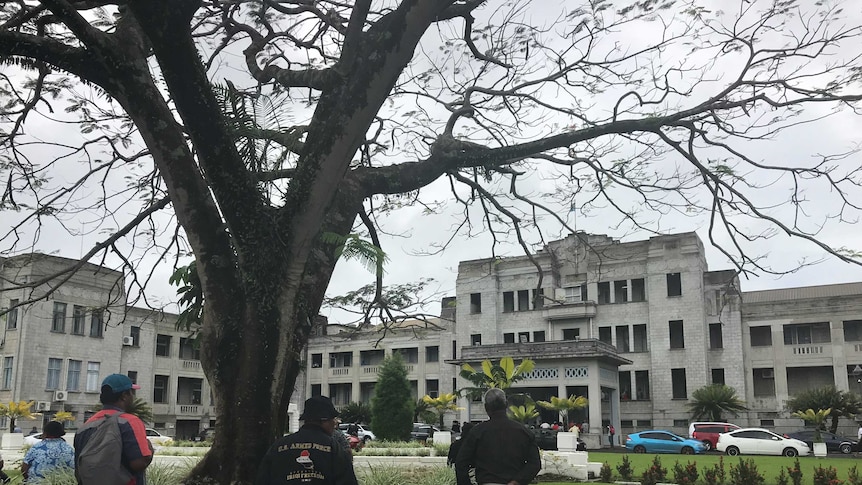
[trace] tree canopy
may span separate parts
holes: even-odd
[[[48,296],[90,261],[124,270],[129,303],[148,305],[146,286],[162,282],[163,266],[179,267],[192,255],[201,287],[201,364],[215,391],[218,429],[212,449],[192,473],[224,483],[247,483],[268,444],[285,426],[288,403],[302,365],[302,352],[339,258],[351,249],[354,234],[381,250],[385,219],[399,210],[456,213],[451,230],[441,231],[442,247],[457,236],[488,235],[495,257],[499,243],[509,239],[529,253],[552,235],[575,231],[574,218],[597,215],[615,233],[666,231],[666,215],[701,215],[712,243],[742,272],[790,272],[807,260],[774,269],[750,245],[774,236],[799,238],[844,261],[856,262],[857,253],[832,242],[827,229],[857,220],[862,207],[857,139],[836,137],[827,147],[805,135],[817,127],[834,136],[830,119],[854,120],[862,97],[860,23],[836,2],[737,0],[713,10],[713,0],[575,0],[557,4],[471,0],[318,1],[294,0],[20,0],[0,3],[0,174],[4,183],[0,203],[5,223],[0,254],[58,250],[70,238],[87,241],[80,263],[44,277],[6,282],[6,290],[23,291],[19,307]],[[413,317],[375,290],[373,302],[362,310],[362,321],[378,315],[390,321]]]
[[[833,386],[825,386],[820,388],[811,389],[791,397],[785,404],[785,409],[793,413],[799,412],[804,413],[809,409],[819,410],[824,409],[830,409],[830,432],[836,433],[839,425],[840,418],[844,417],[855,420],[855,416],[862,411],[862,402],[859,395],[851,392],[839,390]]]
[[[371,404],[372,410],[372,416],[371,425],[376,435],[382,440],[405,441],[409,439],[412,428],[414,408],[411,388],[407,378],[407,372],[401,355],[396,353],[386,358],[381,365]]]
[[[727,414],[733,416],[737,416],[740,412],[748,410],[744,402],[738,397],[735,389],[729,386],[722,384],[712,384],[696,390],[692,393],[692,398],[688,405],[693,419],[708,419],[719,422],[723,421],[723,415]]]

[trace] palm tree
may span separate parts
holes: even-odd
[[[526,378],[526,374],[532,371],[535,366],[534,360],[526,359],[522,360],[516,367],[511,357],[503,357],[498,364],[493,364],[490,360],[486,360],[481,363],[482,368],[481,373],[468,364],[463,364],[460,376],[468,380],[473,386],[462,389],[469,397],[474,398],[480,397],[486,391],[491,388],[498,388],[504,390],[508,395],[513,384]]]
[[[129,408],[125,412],[136,416],[143,421],[147,423],[152,423],[153,421],[152,407],[147,402],[141,398],[135,397],[133,402]],[[102,404],[98,404],[93,407],[97,412],[103,408]]]
[[[40,413],[34,413],[30,410],[35,401],[12,401],[7,404],[0,403],[0,417],[8,417],[10,421],[10,431],[15,429],[16,420],[21,419],[31,420],[40,415]]]
[[[806,423],[815,425],[813,441],[820,444],[822,441],[821,430],[824,426],[823,425],[830,414],[832,410],[830,409],[819,409],[815,412],[812,408],[807,410],[794,412],[791,416],[803,419]]]
[[[748,410],[744,402],[737,397],[735,388],[722,384],[712,384],[701,388],[695,391],[692,395],[692,401],[687,404],[691,412],[694,419],[700,419],[705,418],[715,421],[720,422],[724,413],[736,416],[742,411]]]
[[[537,401],[538,405],[546,409],[555,411],[563,417],[563,422],[568,428],[568,414],[570,410],[582,409],[588,405],[588,399],[582,396],[576,396],[574,395],[567,398],[561,398],[554,396],[550,397],[550,401]]]
[[[786,402],[785,408],[792,413],[812,409],[832,409],[829,417],[831,420],[829,431],[836,434],[840,418],[845,417],[852,419],[858,414],[862,413],[862,403],[858,394],[840,390],[831,385],[820,388],[808,390],[793,397]]]
[[[521,423],[526,425],[526,422],[539,416],[539,413],[533,403],[528,403],[522,406],[510,406],[509,408],[512,419]]]
[[[370,423],[372,414],[370,405],[360,402],[351,402],[340,409],[341,418],[344,422],[351,423],[359,423],[366,424]]]
[[[432,398],[428,395],[423,396],[422,400],[431,408],[437,412],[439,419],[439,425],[442,429],[443,425],[444,416],[447,411],[456,411],[462,409],[457,406],[457,394],[450,393],[448,394],[442,394],[436,398]]]

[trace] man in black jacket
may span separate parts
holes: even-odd
[[[470,485],[469,469],[471,465],[475,468],[478,485],[526,485],[532,481],[541,469],[541,461],[537,444],[533,435],[525,426],[509,419],[506,414],[508,403],[504,392],[497,388],[486,391],[484,398],[484,407],[490,419],[475,426],[464,440],[455,462],[457,485]]]
[[[304,412],[299,418],[305,422],[299,431],[276,440],[264,457],[257,474],[256,485],[358,485],[351,459],[346,452],[332,437],[333,432],[338,425],[338,413],[329,398],[324,396],[315,396],[305,401]]]

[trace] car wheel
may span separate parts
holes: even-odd
[[[366,443],[371,440],[370,436],[364,436],[362,440],[364,444],[368,444]]]
[[[705,448],[705,451],[709,451],[713,449],[711,442],[709,440],[705,440],[702,442]]]
[[[646,453],[646,451],[645,447],[641,445],[638,445],[633,448],[634,453],[638,453],[641,454]]]
[[[795,448],[789,447],[785,449],[784,449],[782,455],[788,457],[795,457],[799,454],[797,450]]]
[[[735,446],[731,446],[726,449],[726,454],[730,456],[737,456],[740,454],[740,450],[736,447]]]
[[[686,455],[690,455],[694,454],[694,450],[693,448],[689,446],[684,446],[680,451],[681,454]]]
[[[850,454],[852,451],[852,445],[844,443],[846,444],[840,444],[839,451],[843,454]]]

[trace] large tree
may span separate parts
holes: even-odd
[[[0,145],[0,169],[4,185],[0,206],[12,227],[1,235],[5,255],[53,245],[38,237],[61,230],[100,235],[81,260],[112,264],[127,272],[130,298],[137,303],[158,265],[192,253],[204,303],[200,330],[202,367],[215,390],[218,430],[212,449],[192,473],[225,482],[248,483],[268,443],[285,427],[286,412],[309,333],[345,242],[356,236],[380,246],[379,216],[414,203],[435,211],[440,204],[419,198],[420,190],[439,179],[463,210],[455,233],[487,233],[495,245],[508,236],[529,251],[549,233],[574,230],[567,215],[603,212],[603,221],[619,232],[664,230],[660,218],[670,212],[706,216],[710,240],[742,271],[772,271],[746,243],[779,234],[804,239],[849,262],[853,256],[818,236],[824,225],[856,220],[860,211],[859,164],[852,146],[819,146],[814,138],[773,159],[756,153],[777,148],[762,141],[784,136],[797,141],[833,114],[851,117],[860,99],[860,26],[833,2],[738,0],[710,10],[711,1],[575,0],[559,4],[473,0],[355,0],[18,0],[0,2]],[[73,266],[55,275],[6,283],[12,289],[57,288],[82,266]],[[364,313],[399,319],[379,290]],[[817,201],[808,201],[806,190],[818,191]]]
[[[371,425],[380,440],[405,441],[409,439],[414,416],[412,392],[407,376],[407,371],[400,353],[395,353],[391,356],[386,358],[381,365],[377,382],[374,389],[374,395],[372,399],[372,420]]]
[[[836,434],[841,417],[854,420],[856,415],[862,412],[862,402],[859,395],[854,393],[840,390],[832,386],[825,386],[821,388],[810,389],[791,397],[785,404],[785,409],[792,413],[804,413],[809,409],[830,409],[829,417],[831,418],[829,431]]]

